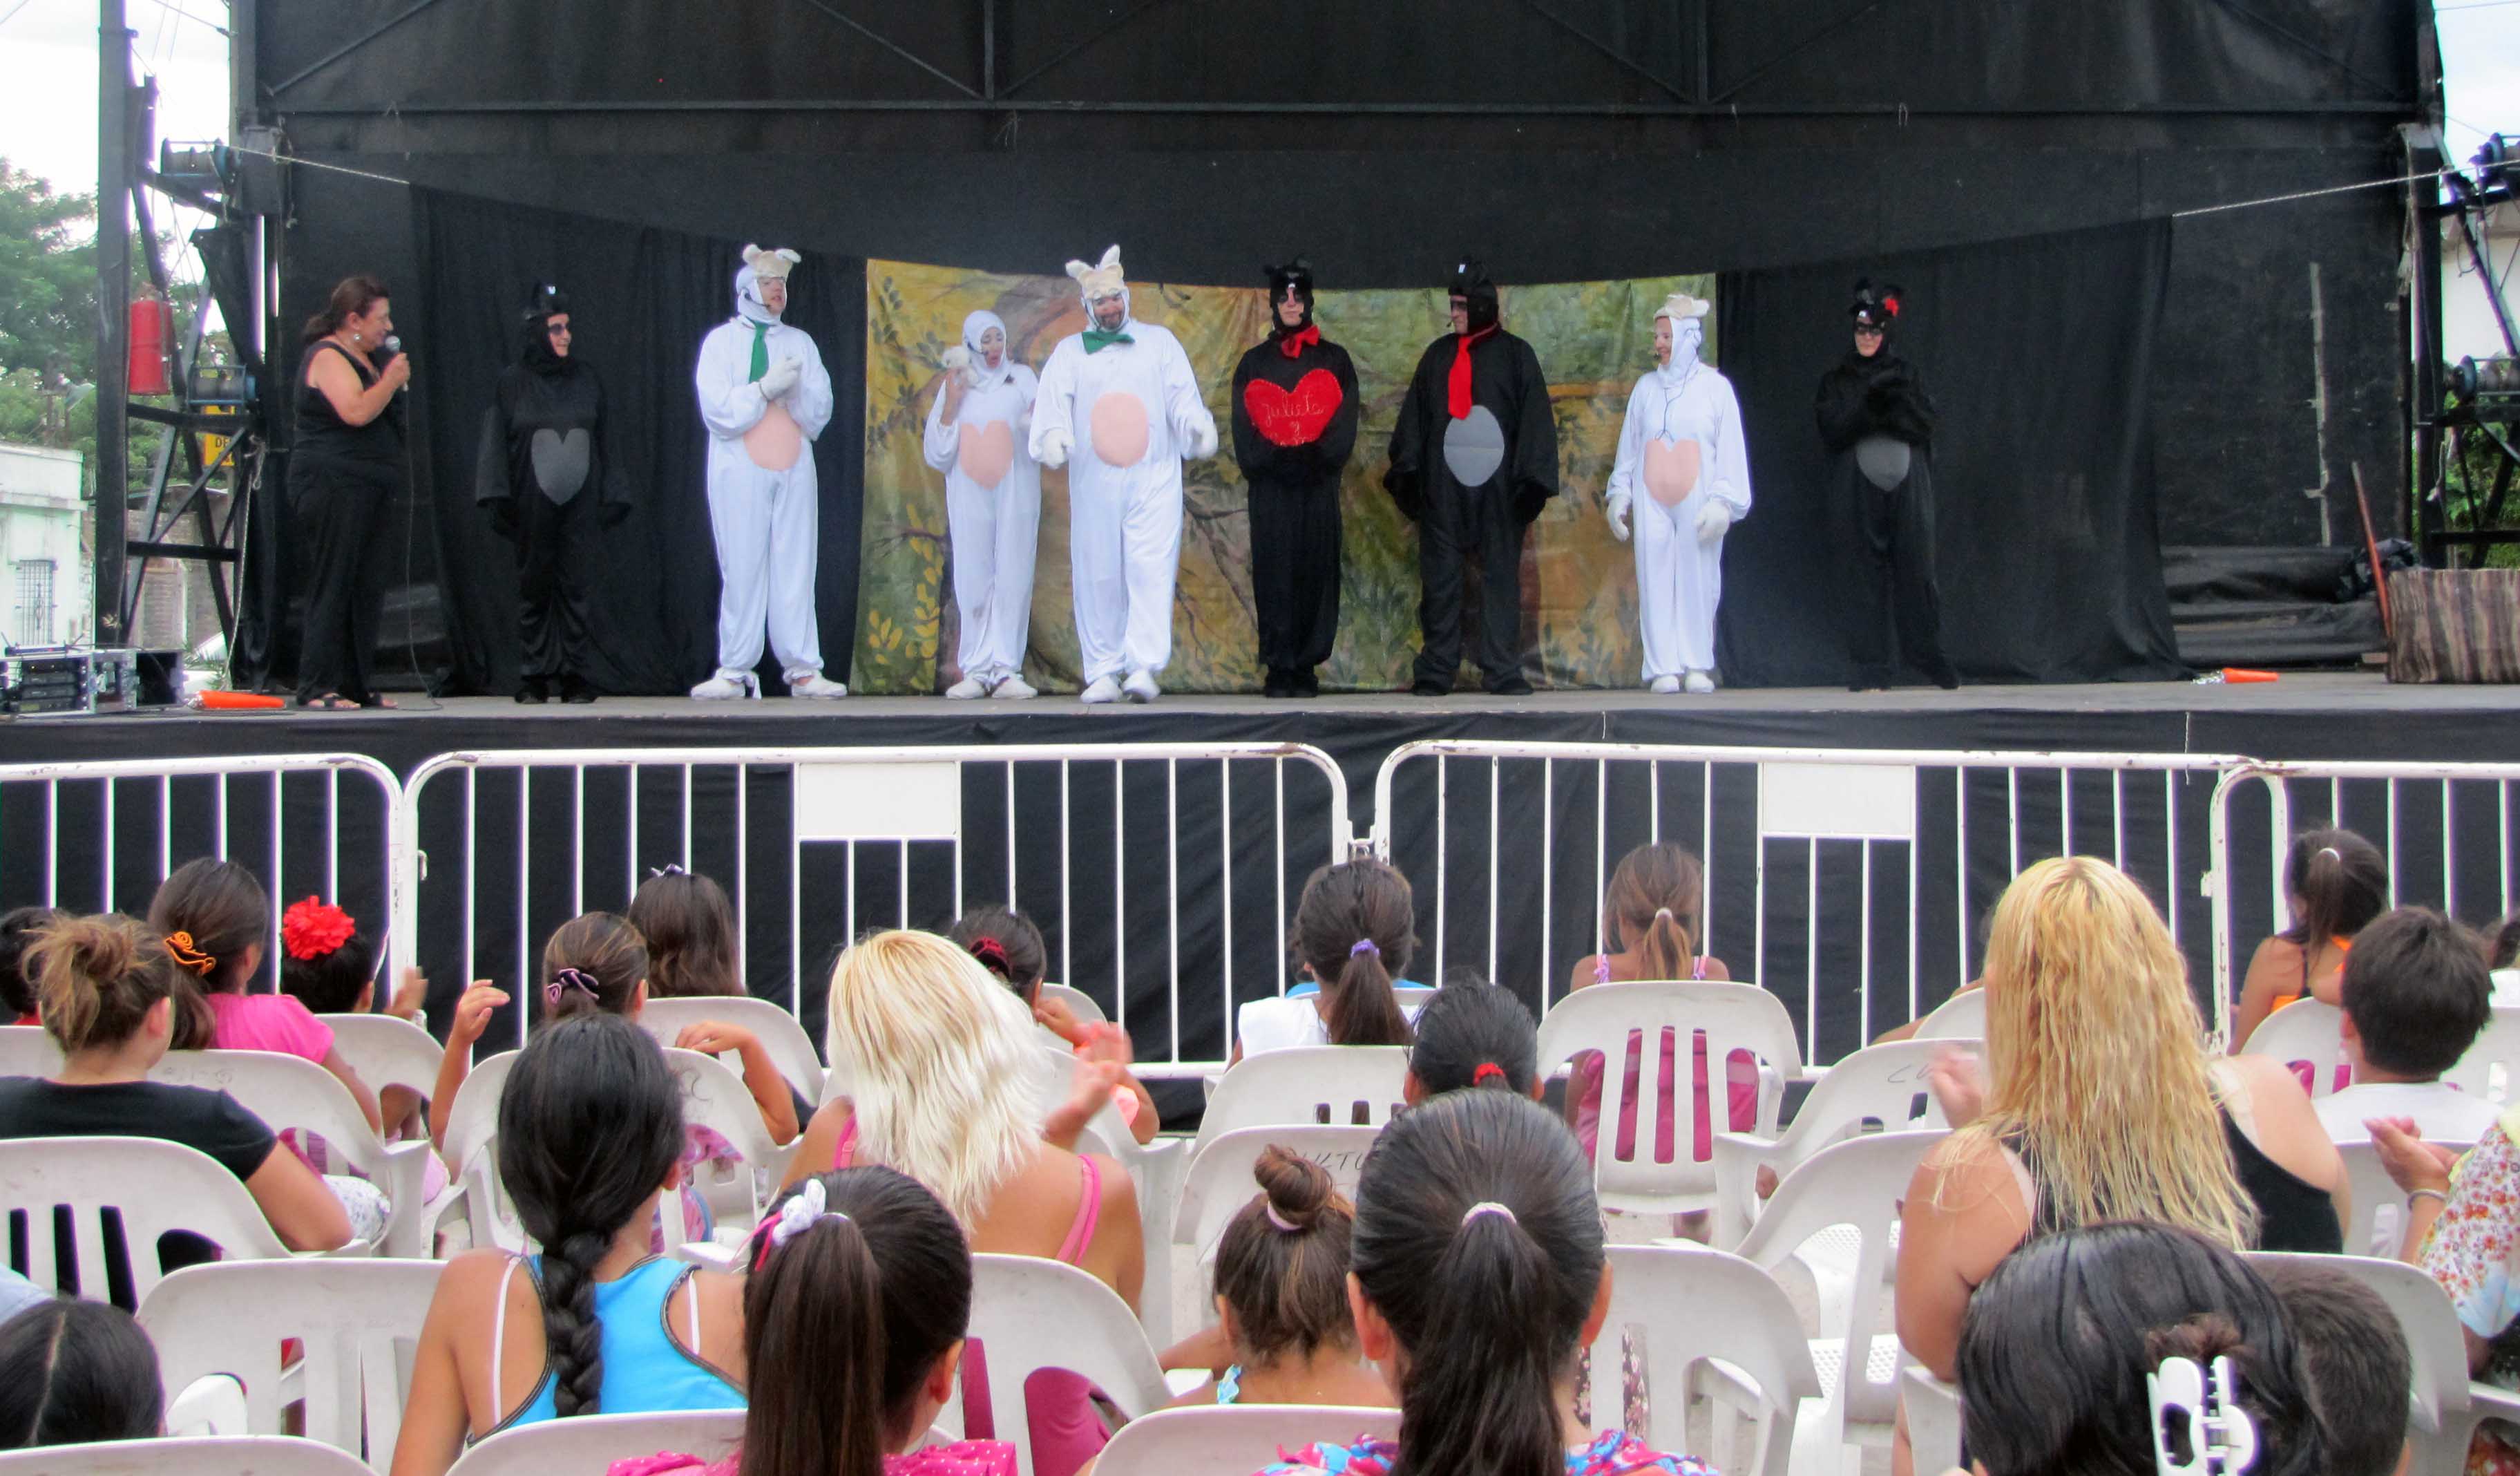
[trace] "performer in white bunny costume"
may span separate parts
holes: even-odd
[[[1720,596],[1722,541],[1728,529],[1750,511],[1752,493],[1737,399],[1727,379],[1698,359],[1708,302],[1676,292],[1655,311],[1654,349],[1658,367],[1644,375],[1632,391],[1605,497],[1610,530],[1624,542],[1633,517],[1645,684],[1655,694],[1714,692],[1715,623]]]
[[[948,698],[1026,699],[1037,694],[1020,676],[1026,651],[1040,507],[1040,468],[1027,449],[1038,382],[1032,370],[1012,357],[1004,321],[994,312],[979,309],[967,315],[959,344],[945,351],[938,392],[926,421],[922,448],[927,465],[945,474],[953,582],[960,621],[958,665],[963,677],[945,691]]]
[[[1030,454],[1046,467],[1069,466],[1074,604],[1088,703],[1151,702],[1160,694],[1154,677],[1168,663],[1184,503],[1182,461],[1214,455],[1219,436],[1184,348],[1169,330],[1133,319],[1117,245],[1096,264],[1071,259],[1065,269],[1079,284],[1090,327],[1058,343],[1041,371],[1029,438]]]
[[[694,376],[701,416],[711,438],[707,463],[707,492],[722,582],[718,627],[718,669],[690,694],[702,700],[759,696],[753,669],[762,654],[765,626],[793,697],[842,698],[847,687],[823,676],[815,600],[819,488],[811,447],[833,414],[832,385],[810,336],[780,321],[788,301],[787,278],[800,257],[793,250],[745,246],[735,281],[736,316],[706,335]]]

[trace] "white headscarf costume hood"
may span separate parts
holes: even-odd
[[[1657,366],[1654,373],[1662,378],[1668,390],[1678,390],[1693,377],[1701,366],[1699,352],[1703,338],[1703,320],[1711,310],[1711,303],[1683,292],[1675,292],[1669,296],[1653,314],[1653,320],[1669,319],[1672,324],[1672,350],[1667,364]]]

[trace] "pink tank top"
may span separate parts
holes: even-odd
[[[1076,1215],[1055,1259],[1064,1264],[1079,1266],[1086,1251],[1091,1244],[1098,1224],[1102,1183],[1101,1171],[1092,1156],[1081,1154],[1077,1156],[1081,1174],[1080,1200]],[[853,1114],[843,1128],[834,1154],[833,1169],[850,1168],[857,1134],[857,1127]]]

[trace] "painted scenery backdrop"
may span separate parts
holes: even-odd
[[[1007,322],[1012,354],[1038,369],[1059,339],[1086,326],[1074,282],[1064,276],[1013,276],[875,259],[868,264],[864,548],[852,688],[870,694],[933,694],[960,678],[942,476],[922,461],[921,436],[941,373],[939,362],[970,309],[989,308]],[[1552,387],[1562,490],[1529,530],[1523,574],[1525,669],[1552,687],[1632,686],[1642,679],[1633,555],[1607,530],[1601,502],[1630,388],[1651,364],[1652,311],[1674,290],[1713,299],[1712,275],[1504,288],[1504,325],[1532,344]],[[1432,290],[1320,291],[1314,321],[1354,357],[1363,404],[1357,450],[1343,478],[1344,541],[1340,634],[1322,678],[1326,690],[1379,691],[1405,687],[1418,637],[1416,531],[1380,487],[1391,428],[1419,353],[1446,329],[1444,293]],[[1185,522],[1167,691],[1240,692],[1258,690],[1246,487],[1233,459],[1228,401],[1234,363],[1268,332],[1265,290],[1130,283],[1133,316],[1168,328],[1181,339],[1220,427],[1220,454],[1185,465]],[[1081,686],[1071,606],[1065,471],[1046,469],[1026,679],[1047,692],[1073,693]],[[1709,316],[1702,357],[1715,362],[1718,334]]]

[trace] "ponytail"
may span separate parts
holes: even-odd
[[[1465,1088],[1495,1089],[1529,1096],[1537,1079],[1537,1029],[1529,1011],[1509,991],[1471,977],[1449,981],[1425,1005],[1416,1024],[1409,1070],[1428,1095]]]
[[[918,1182],[888,1168],[840,1170],[806,1179],[765,1219],[743,1293],[747,1400],[742,1465],[744,1476],[882,1476],[885,1454],[911,1440],[921,1386],[965,1334],[972,1290],[969,1255],[961,1227],[938,1200]]]
[[[1687,849],[1672,843],[1653,843],[1632,850],[1619,863],[1604,894],[1604,930],[1640,952],[1641,980],[1679,980],[1690,977],[1697,951],[1703,882],[1703,866]]]
[[[1480,1210],[1460,1221],[1431,1275],[1432,1307],[1420,1341],[1413,1345],[1401,1398],[1400,1455],[1391,1476],[1427,1472],[1462,1476],[1538,1476],[1562,1470],[1564,1446],[1557,1415],[1555,1384],[1563,1363],[1546,1330],[1523,1323],[1526,1310],[1547,1300],[1552,1268],[1544,1250],[1505,1211]]]
[[[2350,939],[2388,907],[2389,878],[2387,860],[2372,843],[2349,829],[2313,830],[2296,837],[2288,852],[2283,875],[2287,892],[2301,903],[2296,924],[2279,936],[2311,951],[2337,938]]]
[[[1378,948],[1369,937],[1355,944],[1348,959],[1323,996],[1321,1010],[1330,1044],[1406,1045],[1413,1039],[1409,1024],[1399,1005],[1391,976],[1384,966]]]
[[[1414,1037],[1393,991],[1394,976],[1407,967],[1416,946],[1414,899],[1406,878],[1379,860],[1362,859],[1323,867],[1308,879],[1292,922],[1290,945],[1322,985],[1321,1012],[1330,1043],[1361,1045],[1409,1044]]]
[[[341,280],[330,293],[325,307],[306,321],[301,332],[301,346],[311,346],[337,332],[347,318],[367,314],[376,300],[389,296],[384,284],[373,275],[357,274]]]
[[[1674,980],[1686,978],[1693,969],[1695,950],[1693,939],[1668,906],[1657,909],[1645,932],[1641,950],[1641,978],[1655,980]]]

